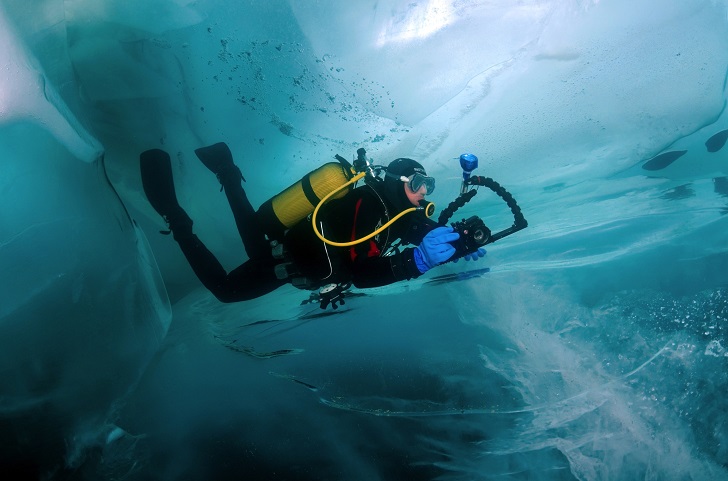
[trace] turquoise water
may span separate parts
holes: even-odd
[[[512,2],[440,1],[414,2],[179,1],[0,1],[0,158],[0,272],[0,467],[16,479],[165,481],[186,479],[469,480],[728,480],[726,393],[728,380],[727,221],[726,79],[728,68],[725,2],[537,1]],[[246,259],[220,184],[193,155],[194,148],[225,140],[247,180],[245,189],[256,207],[338,153],[348,159],[362,146],[378,165],[400,156],[417,158],[438,181],[431,199],[441,209],[459,194],[461,174],[456,158],[465,151],[480,156],[477,174],[494,178],[517,198],[530,227],[491,245],[484,260],[440,266],[417,280],[371,290],[352,290],[343,307],[321,311],[306,292],[287,286],[254,301],[222,305],[201,287],[141,190],[138,153],[160,147],[171,154],[178,195],[199,235],[229,270]],[[480,215],[494,231],[514,222],[505,205],[484,188],[454,218]]]

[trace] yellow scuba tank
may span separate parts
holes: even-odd
[[[270,239],[280,240],[286,230],[290,228],[308,216],[320,202],[327,195],[348,182],[352,175],[351,170],[341,163],[330,162],[307,174],[300,180],[283,191],[262,204],[256,213],[258,222]],[[351,187],[347,187],[334,195],[334,199],[340,198],[347,194]]]

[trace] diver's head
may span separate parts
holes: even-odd
[[[413,159],[405,158],[398,158],[391,162],[385,171],[384,186],[384,193],[397,211],[402,211],[413,206],[419,206],[419,202],[424,199],[424,196],[431,194],[435,186],[435,179],[427,176],[424,167]]]

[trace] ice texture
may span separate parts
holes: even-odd
[[[0,469],[24,479],[175,481],[186,479],[497,480],[728,479],[727,367],[728,177],[726,91],[728,64],[728,6],[725,1],[473,0],[254,1],[210,0],[4,0],[0,8],[0,284]],[[402,156],[417,158],[439,185],[431,199],[442,209],[460,190],[459,154],[471,151],[481,159],[475,174],[494,178],[515,196],[530,227],[489,247],[485,260],[441,266],[415,281],[357,293],[335,312],[307,303],[309,293],[286,286],[259,300],[223,305],[202,288],[141,190],[138,153],[156,147],[170,153],[179,201],[193,219],[196,233],[230,270],[247,258],[218,180],[195,157],[194,148],[226,141],[245,177],[245,189],[256,206],[338,154],[350,159],[361,146],[378,165]],[[484,188],[455,217],[479,215],[496,231],[514,221],[504,204]]]

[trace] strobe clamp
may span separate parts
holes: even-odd
[[[496,194],[508,205],[514,218],[514,224],[510,227],[493,233],[485,224],[481,218],[474,216],[451,224],[461,237],[455,245],[457,252],[456,259],[475,251],[482,246],[492,243],[527,227],[528,223],[524,217],[516,201],[510,193],[493,179],[480,176],[471,176],[472,171],[478,166],[478,158],[472,154],[462,154],[460,158],[460,163],[463,170],[463,178],[460,195],[441,212],[438,221],[439,225],[446,225],[453,214],[471,200],[478,191],[474,187],[483,186],[491,190]]]

